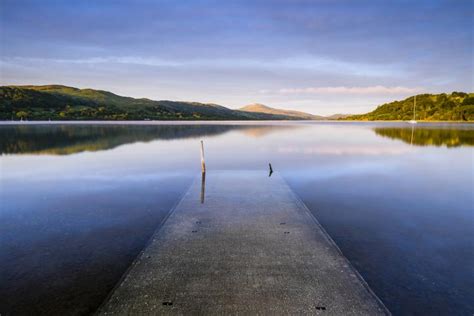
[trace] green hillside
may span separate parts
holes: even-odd
[[[450,94],[422,94],[416,96],[416,120],[423,121],[474,121],[474,93],[454,92]],[[413,119],[413,112],[414,96],[401,101],[396,101],[384,104],[378,107],[374,111],[360,115],[353,115],[343,119],[348,120],[409,120]]]
[[[88,89],[80,89],[58,85],[48,85],[46,86],[6,86],[0,87],[0,120],[20,119],[37,120],[140,120],[148,119],[157,120],[269,120],[295,119],[281,115],[273,115],[261,113],[251,113],[229,109],[225,107],[213,104],[206,104],[194,102],[160,101],[155,101],[147,99],[138,99],[116,95],[107,91]]]

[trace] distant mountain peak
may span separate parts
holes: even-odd
[[[326,119],[325,117],[312,114],[300,111],[293,110],[289,110],[273,108],[263,104],[258,103],[254,103],[245,106],[239,109],[240,111],[256,113],[260,113],[278,115],[286,116],[290,117],[294,119],[309,120],[319,120]]]
[[[239,110],[246,111],[250,111],[258,109],[268,109],[277,110],[277,109],[269,107],[269,106],[259,103],[251,103],[253,104],[249,104],[239,109]]]

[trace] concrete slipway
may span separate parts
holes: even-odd
[[[388,315],[388,311],[346,259],[299,198],[292,191],[279,174],[268,175],[258,171],[221,171],[207,174],[205,188],[200,176],[194,183],[111,294],[98,311],[102,315],[149,315],[153,314],[188,315],[236,314],[241,315],[293,315],[297,314],[346,315]]]

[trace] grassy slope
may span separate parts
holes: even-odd
[[[450,94],[422,94],[416,96],[416,120],[425,121],[474,121],[474,93],[454,92]],[[353,115],[344,119],[349,120],[411,120],[413,117],[413,111],[414,95],[404,100],[387,103],[377,107],[374,111],[360,115]]]

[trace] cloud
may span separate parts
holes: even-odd
[[[260,90],[260,93],[265,94],[270,94],[274,93],[287,95],[290,94],[332,94],[361,95],[380,95],[393,94],[397,95],[402,94],[411,94],[419,92],[423,90],[419,87],[411,88],[410,87],[396,86],[390,87],[378,85],[377,86],[355,87],[338,86],[332,87],[316,87],[294,88],[285,88],[277,90]]]
[[[182,64],[176,61],[168,60],[157,58],[148,58],[128,56],[123,57],[111,56],[106,57],[94,57],[74,59],[48,58],[41,58],[31,57],[25,58],[21,57],[5,58],[0,61],[3,63],[13,63],[18,64],[27,63],[44,63],[75,64],[123,64],[140,65],[151,66],[164,67],[166,66],[171,67],[175,67],[182,66]]]
[[[294,57],[269,59],[255,58],[194,58],[188,59],[134,56],[120,56],[88,57],[72,59],[64,58],[13,57],[3,57],[1,63],[24,64],[52,63],[78,65],[109,64],[140,65],[154,67],[191,68],[224,69],[244,69],[251,70],[282,71],[301,71],[324,74],[335,74],[373,76],[375,77],[401,75],[405,73],[400,65],[388,64],[383,65],[366,63],[352,62],[336,59],[332,59],[321,56],[314,56],[303,55]]]

